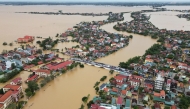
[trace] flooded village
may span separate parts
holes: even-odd
[[[81,21],[75,25],[69,26],[63,31],[55,33],[54,36],[48,36],[44,37],[31,35],[21,36],[16,39],[11,39],[14,46],[4,41],[2,46],[5,47],[9,46],[13,49],[3,51],[0,56],[1,61],[0,66],[1,73],[0,80],[1,84],[0,103],[0,109],[15,107],[27,109],[29,108],[34,109],[43,108],[50,109],[54,108],[59,109],[74,109],[78,108],[82,109],[86,108],[91,109],[168,109],[188,109],[190,92],[189,85],[189,61],[190,57],[189,44],[190,31],[160,29],[150,22],[151,15],[146,15],[147,12],[156,12],[142,8],[140,11],[128,13],[117,13],[109,11],[107,13],[105,19],[93,21],[94,20],[85,21]],[[121,54],[120,58],[114,58],[116,54]],[[29,13],[15,13],[28,15]],[[127,14],[131,18],[123,17]],[[93,17],[103,16],[104,14]],[[70,43],[72,45],[65,46]],[[52,101],[57,99],[57,102]]]

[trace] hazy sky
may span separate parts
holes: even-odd
[[[190,2],[190,0],[0,0],[1,1],[8,1],[6,2],[12,1],[16,2],[17,1],[22,1],[26,2],[30,1],[37,2],[35,1],[44,2],[91,2],[89,1],[94,2]]]

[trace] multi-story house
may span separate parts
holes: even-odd
[[[159,74],[158,74],[155,80],[155,84],[154,88],[158,90],[162,90],[164,82],[164,78]]]

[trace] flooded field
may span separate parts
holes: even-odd
[[[179,18],[175,15],[180,14],[184,14],[180,12],[176,12],[166,11],[164,12],[155,12],[147,13],[147,15],[151,15],[151,17],[149,21],[153,23],[151,24],[153,24],[160,29],[165,29],[165,28],[169,30],[190,30],[190,21],[188,21],[184,18]]]
[[[150,9],[150,7],[125,7],[103,6],[0,6],[0,14],[1,18],[0,23],[1,36],[0,36],[3,40],[0,41],[0,45],[4,42],[14,42],[17,38],[22,37],[26,35],[40,36],[44,38],[47,37],[55,37],[56,33],[61,33],[65,31],[69,28],[82,21],[89,21],[106,20],[106,16],[95,17],[87,16],[64,16],[42,15],[23,14],[13,13],[18,12],[28,11],[26,12],[35,11],[41,12],[48,11],[54,11],[63,10],[63,12],[92,12],[97,13],[102,12],[102,13],[111,11],[116,12],[123,12],[138,11],[144,9]],[[58,77],[53,81],[49,83],[39,91],[36,94],[36,95],[29,100],[28,103],[24,109],[76,109],[80,107],[81,103],[81,98],[90,94],[90,99],[96,95],[93,86],[97,80],[98,82],[102,76],[108,76],[108,79],[115,75],[110,75],[108,70],[103,69],[85,65],[85,69],[78,68],[68,72]],[[118,66],[117,65],[122,61],[126,61],[130,58],[137,56],[143,55],[146,49],[153,45],[156,41],[147,36],[147,37],[131,34],[135,37],[130,41],[129,46],[128,46],[109,56],[96,61]],[[101,27],[103,29],[109,32],[115,32],[128,35],[128,33],[122,32],[118,32],[113,29],[114,22]],[[68,43],[59,43],[55,48],[61,50],[67,47],[71,47],[77,43],[70,42]],[[31,72],[24,71],[17,75],[17,77],[22,77],[24,82],[30,73]],[[0,46],[0,52],[4,49],[8,50],[21,45],[17,44],[14,44],[14,47],[6,46]],[[125,21],[129,21],[132,20],[129,13],[125,14]],[[59,53],[59,56],[68,59],[69,57],[63,55]],[[23,82],[23,88],[26,89],[26,84]],[[0,84],[2,87],[6,84]],[[37,46],[35,41],[33,44]],[[47,53],[52,51],[46,51]]]

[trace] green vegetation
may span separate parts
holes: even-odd
[[[100,91],[99,90],[99,87],[95,87],[96,92]]]
[[[119,67],[124,68],[129,68],[130,64],[133,63],[138,63],[140,59],[140,56],[136,56],[136,57],[131,58],[126,62],[120,62]]]
[[[45,79],[40,81],[40,86],[43,87],[44,86],[49,82],[53,80],[54,80],[54,76],[52,75],[48,77],[43,78]]]
[[[7,43],[5,42],[3,42],[3,45],[7,45]]]
[[[23,69],[21,67],[21,70],[18,70],[16,69],[9,73],[6,73],[4,77],[2,78],[0,78],[0,83],[4,83],[8,81],[14,77],[22,71]]]
[[[12,103],[5,109],[22,109],[27,102],[25,101],[20,101],[16,103]]]
[[[37,43],[41,45],[39,46],[43,48],[43,50],[49,50],[55,46],[58,42],[58,39],[57,39],[53,41],[53,38],[52,40],[49,36],[49,38],[47,38],[40,43],[39,42]]]
[[[94,86],[94,88],[98,86],[100,83],[101,82],[96,82]]]
[[[133,37],[133,35],[131,35],[128,37],[132,39]]]
[[[82,103],[81,106],[79,109],[84,109],[84,105]]]
[[[88,108],[90,108],[91,104],[94,104],[92,100],[87,103]]]
[[[112,74],[114,73],[114,70],[110,70],[109,73]]]
[[[78,65],[81,67],[79,68],[84,68],[84,65],[82,64]]]
[[[36,90],[40,89],[39,88],[38,84],[34,81],[30,81],[27,83],[28,87],[28,88],[25,89],[26,95],[28,97],[30,97],[34,95]]]
[[[107,77],[108,76],[103,76],[100,80],[100,81],[104,81]]]
[[[13,43],[9,43],[9,46],[13,46]]]
[[[88,100],[90,96],[90,94],[87,95],[89,96],[84,96],[82,99],[83,102],[86,103],[87,103]]]
[[[180,100],[179,104],[179,108],[182,109],[188,109],[188,108],[190,104],[190,97],[188,97],[184,95],[183,95]]]
[[[170,107],[169,106],[165,106],[165,108],[163,109],[170,109]]]
[[[144,55],[152,55],[159,54],[159,53],[161,49],[161,45],[159,44],[155,44],[152,46],[147,50],[146,51]]]

